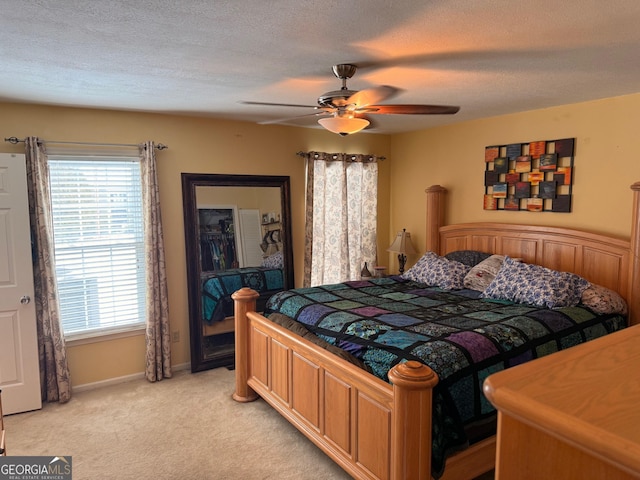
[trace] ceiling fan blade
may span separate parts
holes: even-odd
[[[485,49],[450,50],[437,52],[426,52],[415,54],[395,56],[391,57],[384,53],[373,49],[361,49],[362,54],[367,57],[360,60],[352,59],[350,63],[356,65],[359,70],[375,70],[400,67],[437,69],[441,68],[458,71],[485,71],[489,69],[494,70],[498,68],[505,70],[516,60],[523,58],[547,58],[551,52],[547,49],[521,49],[508,47],[503,48]]]
[[[402,104],[398,105],[370,105],[366,108],[367,114],[410,114],[417,115],[453,114],[457,113],[461,108],[457,106],[423,105],[408,104]]]
[[[349,97],[346,104],[354,105],[356,109],[362,107],[377,103],[396,95],[400,91],[397,88],[384,85],[358,91]]]
[[[315,112],[310,114],[300,115],[290,117],[280,118],[272,120],[269,120],[258,122],[258,124],[266,125],[267,124],[272,124],[283,123],[292,120],[308,117],[317,116],[330,115],[331,113],[328,109],[323,111]]]
[[[239,103],[248,105],[271,106],[291,107],[312,108],[317,109],[322,108],[317,105],[306,105],[296,104],[274,103],[265,102],[249,101],[240,101]]]

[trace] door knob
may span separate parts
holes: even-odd
[[[25,295],[20,298],[20,303],[22,304],[26,304],[30,303],[31,297],[27,295]]]

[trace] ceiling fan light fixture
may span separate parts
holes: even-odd
[[[323,118],[318,120],[319,124],[326,129],[334,133],[344,136],[358,132],[367,127],[371,123],[364,118],[332,116],[334,117]]]
[[[247,104],[286,107],[296,107],[313,108],[316,112],[303,115],[299,115],[293,118],[323,115],[329,117],[318,120],[319,125],[332,132],[344,136],[359,132],[370,125],[369,121],[360,116],[373,114],[388,115],[420,115],[453,114],[458,113],[459,107],[455,106],[428,105],[418,104],[382,104],[378,103],[397,94],[400,90],[387,84],[358,91],[350,90],[347,86],[347,80],[357,72],[357,66],[353,64],[339,64],[333,66],[333,74],[343,82],[340,90],[334,90],[323,94],[317,98],[317,106],[282,103],[254,102],[242,102]],[[281,123],[292,119],[290,117],[258,123]]]

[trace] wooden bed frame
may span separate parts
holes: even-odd
[[[438,383],[437,375],[424,364],[412,361],[394,367],[389,373],[391,385],[264,318],[255,311],[256,292],[245,287],[232,295],[235,301],[236,383],[233,399],[247,403],[261,396],[355,479],[431,479],[431,409],[432,389]],[[507,255],[558,270],[574,272],[593,282],[617,291],[628,301],[630,324],[640,323],[639,297],[630,295],[640,288],[640,182],[633,185],[633,217],[630,241],[596,233],[563,228],[494,223],[473,223],[444,226],[445,188],[436,185],[427,189],[427,249],[443,254],[451,251],[469,249]],[[495,436],[475,444],[447,460],[443,479],[471,479],[495,467]]]

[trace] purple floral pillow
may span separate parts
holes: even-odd
[[[424,254],[419,261],[401,276],[404,278],[426,284],[430,286],[437,286],[445,290],[464,289],[464,279],[470,268],[470,267],[456,261],[449,260],[430,251]]]
[[[590,285],[587,280],[573,273],[556,271],[542,266],[516,261],[507,256],[494,279],[480,295],[485,298],[503,299],[515,302],[550,308],[556,308],[574,306],[580,302],[583,293]]]
[[[278,251],[263,260],[262,265],[263,267],[272,268],[283,268],[283,255],[281,251]]]

